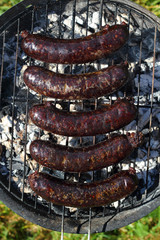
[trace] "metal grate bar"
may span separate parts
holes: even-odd
[[[61,228],[61,240],[65,239],[64,238],[64,222],[65,210],[65,206],[62,206],[62,215]],[[68,146],[68,138],[67,136],[66,142],[66,146]],[[64,180],[66,180],[66,173],[64,173]]]
[[[115,17],[115,25],[117,23],[117,19],[118,11],[118,4],[116,2],[116,7],[114,15]]]
[[[13,144],[14,138],[13,140],[14,136],[14,127],[15,111],[15,100],[14,102],[15,96],[16,81],[17,73],[17,65],[18,55],[19,49],[18,51],[19,43],[19,32],[20,24],[20,20],[18,17],[17,24],[17,37],[16,48],[15,65],[14,81],[13,92],[13,96],[12,113],[12,122],[11,139],[12,139],[11,142],[11,155],[10,164],[9,181],[9,185],[8,189],[10,193],[11,189],[11,185],[12,171],[13,155]]]
[[[99,30],[100,30],[102,26],[102,22],[103,8],[103,4],[104,0],[100,0],[99,14]],[[100,68],[100,63],[98,63],[98,71]]]
[[[62,14],[62,1],[59,1],[60,14],[59,19],[59,38],[61,38],[62,31],[61,28]],[[58,64],[57,65],[58,67]]]
[[[47,3],[45,7],[45,27],[44,31],[45,35],[47,34],[48,22],[48,0]],[[49,64],[47,63],[43,63],[43,66],[46,68],[48,68]],[[41,96],[41,104],[43,101],[44,96],[42,94]]]
[[[115,6],[116,4],[115,9],[114,17],[115,19],[115,25],[117,23],[118,9],[118,5],[116,2]],[[110,101],[110,105],[112,105],[112,95],[109,97]],[[112,58],[112,66],[114,64],[114,60]],[[107,171],[108,173],[108,169],[107,167]]]
[[[35,10],[35,6],[32,10],[32,14],[31,29],[31,33],[33,33],[34,25]],[[28,97],[30,89],[27,87],[27,96],[26,96],[27,98],[27,102],[26,111],[28,111],[28,107],[29,101]],[[34,201],[34,207],[36,210],[37,206],[37,196],[36,194]],[[26,131],[28,129],[27,126],[28,123],[28,119],[26,119]],[[32,60],[33,59],[29,58],[29,65],[31,65]],[[25,137],[27,138],[27,131]],[[37,163],[37,168],[39,168],[39,166]]]
[[[47,33],[48,23],[48,3],[46,4],[45,13],[45,35]]]
[[[22,188],[22,201],[24,201],[24,191],[25,179],[26,175],[25,177],[26,169],[26,150],[27,146],[26,148],[27,140],[27,135],[28,121],[28,100],[27,100],[26,105],[26,110],[25,125],[25,137],[24,142],[25,140],[24,151],[24,161],[23,174],[22,185],[23,183]],[[29,92],[27,88],[27,98],[28,99]]]
[[[88,232],[88,238],[86,239],[90,240],[91,236],[91,221],[92,213],[92,209],[90,207],[89,212],[89,219]]]
[[[5,43],[6,31],[3,32],[3,38],[2,49],[2,53],[1,68],[0,83],[0,105],[1,107],[2,95],[1,97],[2,93],[2,81],[3,77],[4,63],[4,57],[5,47]]]
[[[59,3],[59,7],[60,11],[58,24],[60,25],[58,25],[59,29],[59,34],[58,38],[60,38],[61,40],[62,36],[62,31],[61,27],[62,15],[62,1],[60,0]],[[56,64],[56,72],[58,72],[58,64]],[[57,101],[57,100],[56,99],[56,101]]]
[[[128,9],[128,30],[130,33],[130,28],[131,14],[131,9]],[[125,59],[128,63],[128,55],[129,47],[127,43],[126,59]],[[124,94],[124,98],[127,97],[127,86],[125,86]],[[129,42],[130,39],[130,34],[128,40]]]
[[[72,38],[74,38],[75,28],[75,23],[76,9],[76,0],[74,0],[73,5],[72,16],[73,14],[72,20],[73,18],[72,25]]]
[[[144,18],[142,18],[141,27],[141,34],[140,49],[139,63],[139,67],[138,82],[137,97],[138,101],[137,102],[137,111],[139,115],[139,105],[140,91],[141,74],[141,69],[142,57],[142,53],[143,39],[143,30]],[[136,128],[138,125],[138,115],[137,118],[137,123]]]
[[[87,9],[86,14],[86,37],[88,33],[88,26],[89,12],[89,0],[87,0],[86,5]],[[86,66],[88,65],[84,64],[84,72],[86,72]],[[82,142],[82,138],[80,138],[81,143]],[[84,101],[82,101],[83,103],[84,106]]]
[[[100,0],[100,4],[99,15],[99,30],[101,28],[102,24],[102,20],[103,10],[103,6],[104,0]]]
[[[130,28],[131,14],[131,9],[128,9],[128,30],[130,33]],[[129,47],[127,43],[127,50],[126,57],[126,61],[128,61],[128,53]],[[128,42],[130,38],[130,34],[129,37]]]
[[[89,0],[87,0],[86,5],[87,10],[86,13],[86,37],[88,33],[88,26],[89,12]],[[76,219],[78,219],[79,210],[77,207],[76,215]],[[79,183],[81,177],[81,173],[78,173],[78,179],[77,179]],[[82,136],[81,138],[80,136],[80,146],[82,146],[83,140]],[[84,102],[82,99],[81,105],[82,107],[82,111],[84,108]],[[86,72],[86,66],[87,66],[85,62],[84,67],[84,72]]]
[[[44,31],[45,35],[47,34],[48,22],[48,1],[50,0],[47,0],[47,2],[45,6],[45,27]],[[48,68],[49,64],[44,62],[43,65],[45,68]],[[42,95],[41,94],[40,101],[42,104],[43,102],[44,96]],[[41,134],[41,131],[40,132]]]
[[[27,86],[26,101],[26,110],[25,125],[25,135],[24,142],[25,140],[24,151],[24,165],[23,174],[22,185],[23,183],[22,188],[22,199],[20,200],[24,201],[24,191],[25,179],[26,175],[25,177],[26,169],[26,159],[27,153],[26,155],[27,145],[26,147],[27,143],[27,139],[28,125],[28,116],[29,100],[29,89]],[[31,32],[33,32],[33,28],[34,18],[35,11],[33,7],[32,14],[32,19]],[[30,66],[31,64],[31,59],[30,57],[29,64]]]
[[[64,238],[64,220],[65,210],[65,206],[62,206],[62,216],[61,229],[61,240],[65,239]]]
[[[151,103],[150,114],[149,129],[149,142],[147,156],[147,166],[146,181],[146,185],[145,198],[147,198],[147,194],[148,182],[149,169],[149,165],[150,149],[151,133],[152,121],[153,113],[152,115],[153,107],[153,99],[154,85],[155,69],[156,53],[156,48],[157,32],[157,26],[155,26],[154,39],[154,44],[153,59],[153,65],[152,78],[152,82],[151,97]]]
[[[76,8],[76,0],[74,0],[73,4],[72,15],[72,37],[74,40],[75,30],[75,24]],[[62,215],[61,230],[61,240],[65,239],[64,238],[64,222],[65,210],[65,206],[62,206]],[[68,146],[69,140],[68,136],[66,139],[66,146]],[[68,111],[70,111],[70,101],[68,101]],[[72,73],[72,64],[70,67],[70,73]],[[64,181],[66,178],[66,173],[64,173]]]
[[[139,116],[139,112],[140,104],[139,106],[140,100],[140,90],[141,74],[141,69],[142,59],[142,55],[143,39],[143,33],[144,21],[144,17],[142,17],[141,24],[141,28],[140,26],[141,31],[141,35],[140,46],[139,45],[140,51],[139,62],[139,66],[138,81],[137,96],[137,111],[136,126],[136,131],[138,132]],[[135,163],[134,161],[134,168],[136,164]],[[133,200],[132,203],[133,205]],[[138,150],[137,151],[138,153]]]
[[[92,208],[89,208],[89,215],[88,230],[88,240],[90,240],[91,234],[91,224],[92,212]],[[96,141],[96,136],[93,136],[93,145],[95,145]],[[91,180],[92,181],[94,181],[94,171],[92,171]],[[97,99],[95,99],[95,111],[97,108]]]
[[[87,0],[87,4],[86,2],[87,6],[86,17],[86,35],[87,37],[88,29],[88,24],[89,10],[89,0]]]

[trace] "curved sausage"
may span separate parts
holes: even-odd
[[[38,195],[44,199],[57,205],[62,205],[81,208],[86,207],[97,207],[111,204],[111,203],[119,200],[126,197],[135,191],[138,185],[138,180],[134,169],[130,168],[129,170],[123,171],[113,175],[109,178],[104,180],[99,181],[90,183],[78,183],[60,179],[56,178],[44,173],[40,172],[38,173],[37,171],[30,175],[28,179],[32,190]]]
[[[63,64],[84,63],[89,62],[106,57],[110,54],[113,53],[124,45],[127,40],[129,35],[128,26],[126,23],[122,23],[122,24],[111,26],[108,25],[104,26],[102,30],[98,32],[85,37],[80,38],[76,39],[56,39],[37,34],[30,34],[26,30],[21,33],[22,38],[23,38],[21,47],[26,54],[31,57],[38,60],[49,63],[59,63]]]
[[[92,146],[75,148],[73,147],[66,146],[55,144],[49,141],[37,140],[33,141],[30,146],[30,151],[31,157],[35,160],[40,164],[51,169],[54,169],[66,172],[83,172],[102,169],[103,168],[118,163],[125,158],[130,155],[133,150],[141,144],[143,137],[142,133],[129,133],[126,135],[118,135],[111,137],[111,138]]]
[[[110,94],[116,91],[126,83],[128,75],[127,63],[123,64],[109,67],[96,72],[91,73],[72,75],[74,74],[61,74],[55,73],[44,68],[37,66],[31,66],[26,69],[24,73],[24,81],[29,88],[43,95],[54,98],[63,99],[84,99],[95,98],[106,95]]]
[[[45,104],[41,104],[35,105],[30,109],[29,114],[31,119],[34,124],[42,129],[59,135],[70,136],[93,136],[99,134],[105,134],[105,133],[120,129],[130,123],[136,116],[137,112],[136,108],[133,103],[126,99],[119,99],[112,105],[108,105],[102,108],[93,111],[83,112],[66,112],[62,110],[57,109],[51,102],[46,102]]]

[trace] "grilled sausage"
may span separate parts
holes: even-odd
[[[104,180],[99,181],[90,183],[78,183],[60,179],[54,177],[44,173],[40,172],[38,173],[37,171],[30,175],[28,179],[32,190],[38,195],[44,199],[57,205],[62,205],[81,208],[86,207],[97,207],[111,204],[111,203],[119,200],[126,197],[135,191],[138,185],[138,180],[134,169],[130,168],[129,170],[123,171],[113,175],[109,178]]]
[[[109,139],[92,146],[75,148],[61,145],[55,144],[49,141],[37,140],[33,141],[30,146],[30,151],[31,157],[35,160],[40,164],[51,169],[54,169],[66,172],[84,172],[94,170],[98,170],[111,165],[118,163],[125,158],[130,155],[133,150],[141,144],[143,137],[142,133],[129,133],[126,135],[118,135],[114,136]]]
[[[44,68],[37,66],[31,66],[26,69],[24,73],[24,81],[28,87],[37,92],[43,95],[54,98],[63,99],[84,99],[95,98],[113,93],[125,84],[128,76],[127,63],[119,65],[109,67],[96,72],[83,74],[74,75],[68,74],[61,74],[55,73]]]
[[[44,62],[51,63],[60,63],[64,64],[83,63],[89,62],[105,57],[114,52],[123,46],[127,40],[129,35],[127,23],[122,23],[122,24],[111,26],[107,25],[102,28],[102,30],[94,34],[84,37],[76,39],[56,39],[37,34],[31,34],[27,31],[23,31],[21,34],[22,38],[24,38],[21,45],[24,52],[29,56],[33,58]]]
[[[136,116],[137,111],[136,108],[132,102],[126,99],[119,99],[112,105],[108,105],[102,108],[93,111],[83,112],[67,112],[60,110],[53,106],[51,102],[46,102],[45,104],[41,104],[35,105],[30,109],[29,114],[32,121],[35,125],[46,131],[61,135],[68,136],[93,136],[98,134],[102,134],[116,130],[120,129],[130,123]]]

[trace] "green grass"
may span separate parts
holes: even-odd
[[[18,3],[22,1],[23,0],[0,0],[0,15],[13,6]]]
[[[159,17],[160,17],[160,0],[133,0],[131,1],[135,2],[140,5],[144,7],[150,11],[152,12]]]
[[[48,230],[34,224],[22,218],[14,213],[1,202],[0,203],[0,240],[60,240],[60,233],[53,231]],[[120,229],[105,233],[96,234],[92,234],[91,240],[160,240],[160,207],[159,207],[151,213],[145,217],[139,220],[138,221]],[[160,17],[160,0],[131,0],[137,3],[151,11],[155,14]],[[21,1],[19,0],[0,0],[0,14],[1,14],[14,5]],[[71,234],[64,234],[64,240],[87,240],[87,235],[81,234],[83,235]]]
[[[160,17],[160,0],[132,0],[132,1],[137,3],[146,8],[150,11],[151,11],[156,15]],[[22,1],[23,0],[0,0],[0,15],[13,6],[18,3]]]
[[[60,233],[58,232],[48,230],[34,224],[22,218],[14,213],[1,202],[0,203],[0,239],[3,240],[22,240],[20,239],[27,240],[60,240]],[[95,234],[91,234],[91,240],[160,240],[160,207],[159,207],[151,213],[145,217],[139,220],[138,221],[120,229],[105,233]],[[87,240],[87,235],[83,234],[68,234],[64,233],[64,240]]]

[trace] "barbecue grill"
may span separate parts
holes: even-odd
[[[1,103],[0,116],[1,120],[0,125],[1,156],[0,161],[0,199],[11,209],[24,218],[46,228],[61,232],[61,240],[64,232],[75,233],[88,233],[88,240],[91,233],[110,231],[127,225],[141,218],[159,206],[160,198],[159,168],[160,160],[160,131],[159,127],[160,117],[160,34],[160,20],[147,10],[127,0],[29,0],[25,0],[9,10],[0,17],[0,97]],[[30,156],[29,147],[31,141],[37,138],[46,139],[65,145],[74,146],[85,146],[97,143],[107,138],[110,134],[90,137],[75,138],[55,135],[40,130],[30,122],[28,115],[29,108],[35,103],[49,101],[47,97],[42,97],[26,87],[23,81],[23,73],[28,65],[40,65],[61,73],[79,73],[91,71],[128,60],[130,74],[128,83],[116,93],[96,99],[71,101],[55,99],[51,99],[57,107],[69,111],[85,111],[98,108],[107,103],[111,103],[119,97],[133,97],[138,113],[136,120],[117,132],[136,131],[142,131],[145,137],[144,143],[126,159],[120,164],[97,171],[80,174],[66,173],[58,171],[52,171],[37,164]],[[27,180],[28,175],[38,169],[51,174],[59,178],[82,182],[88,182],[108,177],[120,169],[127,169],[131,166],[135,168],[139,179],[139,187],[132,195],[108,206],[103,206],[99,208],[81,209],[56,206],[47,202],[34,194],[31,190]],[[91,63],[75,65],[47,64],[31,59],[24,54],[20,46],[21,40],[20,31],[25,30],[36,33],[40,33],[59,38],[76,38],[96,32],[107,23],[111,25],[125,21],[129,26],[129,40],[118,52],[108,58]]]

